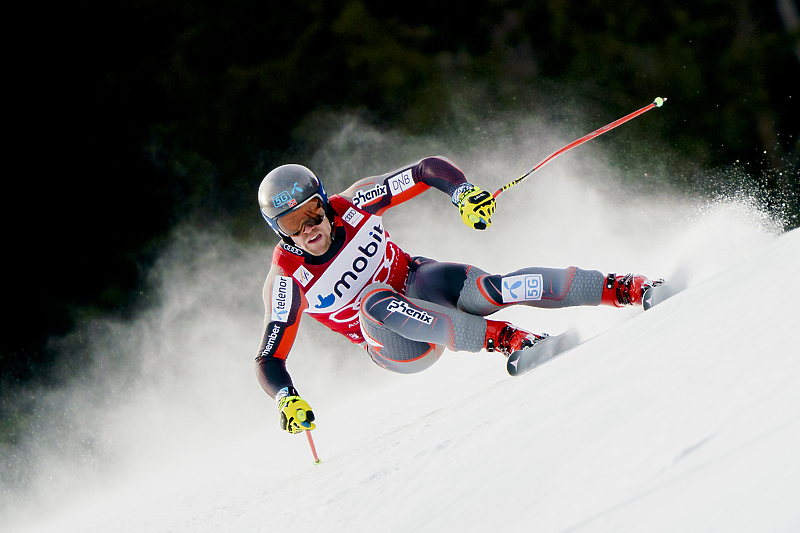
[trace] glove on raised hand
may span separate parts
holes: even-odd
[[[315,416],[309,404],[303,399],[298,394],[295,388],[285,387],[278,392],[276,399],[280,413],[280,425],[283,430],[293,434],[315,429],[316,425],[314,424]]]
[[[495,210],[496,205],[495,200],[489,192],[483,190],[476,186],[466,183],[459,187],[453,195],[453,203],[457,205],[463,222],[474,229],[483,230],[492,225],[491,217]]]

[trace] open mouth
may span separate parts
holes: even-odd
[[[318,233],[317,235],[311,238],[307,241],[307,244],[312,244],[316,242],[323,237],[321,233]]]

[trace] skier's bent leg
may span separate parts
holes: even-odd
[[[361,331],[367,343],[365,347],[371,358],[378,366],[397,373],[406,374],[418,373],[432,366],[439,358],[444,350],[444,346],[429,342],[410,339],[396,332],[384,325],[380,318],[386,314],[382,305],[376,304],[374,300],[379,300],[397,294],[388,285],[376,284],[369,287],[361,303],[360,318]],[[373,309],[377,314],[371,314],[368,309]]]
[[[529,267],[504,275],[491,275],[476,269],[470,269],[458,302],[458,308],[470,313],[485,315],[491,314],[506,306],[517,304],[543,308],[556,308],[597,305],[601,303],[605,278],[601,272],[571,267],[564,269]]]
[[[380,366],[401,373],[415,373],[430,367],[440,356],[445,346],[454,351],[478,352],[482,349],[500,352],[507,356],[517,350],[527,348],[543,338],[507,323],[489,320],[430,302],[403,296],[387,285],[376,283],[367,287],[360,308],[360,323],[370,357]]]
[[[368,286],[362,299],[360,311],[360,320],[362,332],[367,342],[367,349],[374,361],[382,367],[402,373],[418,372],[427,368],[436,361],[445,346],[453,351],[477,352],[483,349],[501,352],[507,356],[514,351],[528,347],[545,337],[528,332],[509,323],[490,320],[430,302],[401,295],[388,285],[376,283]]]
[[[478,352],[483,348],[486,330],[486,322],[482,317],[473,315],[434,303],[401,295],[388,285],[376,283],[367,287],[361,303],[360,314],[362,329],[372,324],[379,324],[407,339],[444,346],[453,351]]]
[[[444,347],[429,343],[409,340],[381,325],[373,323],[365,325],[362,322],[362,331],[367,342],[365,347],[373,362],[385,369],[402,374],[411,374],[420,372],[427,369],[437,361],[444,351]]]
[[[543,308],[561,308],[565,307],[607,305],[617,307],[641,304],[644,291],[653,283],[645,276],[629,274],[618,276],[614,274],[603,275],[599,270],[584,270],[574,267],[563,269],[528,267],[503,276],[486,274],[477,269],[472,268],[467,271],[463,289],[458,300],[458,308],[467,312],[485,316],[509,305],[518,304]]]
[[[607,276],[596,270],[584,270],[573,266],[565,269],[529,267],[504,275],[493,275],[473,266],[454,263],[442,263],[422,257],[415,257],[406,290],[408,296],[480,316],[487,316],[506,306],[517,304],[543,308],[607,305],[618,307],[641,304],[641,296],[648,285],[653,283],[645,277],[631,274],[620,276],[611,273]]]
[[[504,276],[491,275],[477,267],[465,264],[440,262],[423,257],[414,257],[405,295],[483,317],[513,303],[525,303],[542,307],[564,307],[574,305],[595,305],[599,304],[603,277],[600,272],[580,270],[574,267],[567,269],[537,268],[526,268]],[[503,302],[502,280],[508,280],[506,284],[511,290],[506,294],[507,302]],[[584,284],[595,289],[592,294],[585,295]],[[531,303],[537,297],[530,291],[538,288],[538,303]],[[516,288],[527,282],[526,290],[521,292]],[[535,288],[530,285],[536,283]]]

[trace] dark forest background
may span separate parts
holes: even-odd
[[[100,5],[80,4],[8,19],[20,36],[5,52],[10,56],[7,109],[11,140],[7,142],[7,183],[19,184],[6,190],[4,280],[10,291],[0,354],[0,388],[33,382],[55,385],[66,377],[48,372],[55,355],[47,339],[71,332],[76,320],[111,313],[125,315],[138,305],[143,275],[176,223],[223,224],[240,240],[266,230],[253,201],[262,176],[274,166],[312,154],[320,139],[308,117],[328,112],[351,112],[373,126],[417,134],[442,132],[454,118],[445,102],[458,94],[476,90],[482,94],[477,115],[530,109],[544,95],[567,89],[570,98],[594,110],[592,130],[666,95],[669,99],[659,117],[662,138],[693,167],[672,169],[671,180],[685,187],[697,186],[703,171],[738,164],[767,194],[765,200],[786,203],[787,227],[797,227],[798,159],[800,152],[800,22],[796,0],[557,1],[549,0],[463,2],[255,1],[121,0]]]

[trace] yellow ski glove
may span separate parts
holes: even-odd
[[[280,413],[280,425],[283,430],[293,434],[315,429],[316,425],[314,424],[315,416],[309,404],[299,396],[294,388],[285,387],[279,391],[276,399]]]
[[[462,221],[467,225],[475,229],[483,230],[492,225],[491,217],[495,210],[496,204],[492,194],[468,183],[459,187],[454,195],[454,203],[458,206]],[[455,198],[456,194],[458,197],[456,202]]]

